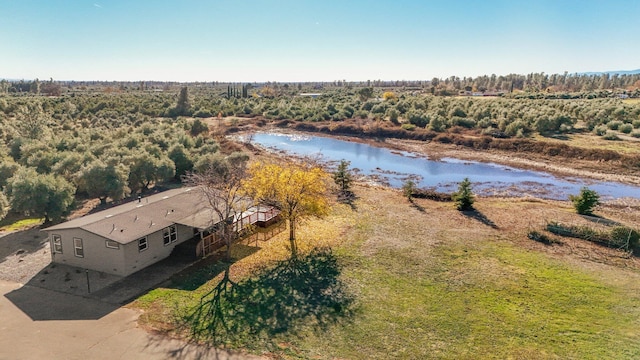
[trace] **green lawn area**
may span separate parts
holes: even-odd
[[[459,359],[495,358],[500,359],[568,359],[640,358],[640,274],[636,271],[555,256],[540,244],[530,244],[521,238],[526,234],[525,220],[535,216],[535,210],[554,206],[543,202],[528,203],[481,199],[478,204],[484,215],[496,223],[497,229],[460,214],[448,203],[421,201],[422,210],[411,206],[395,191],[360,188],[356,211],[342,205],[327,219],[306,222],[299,234],[311,248],[315,244],[333,247],[331,261],[308,263],[317,265],[282,272],[278,260],[286,259],[285,238],[279,237],[261,245],[261,249],[246,256],[240,254],[229,270],[241,296],[227,297],[220,306],[239,334],[217,339],[217,344],[287,358],[351,359],[428,358]],[[180,279],[170,288],[155,289],[133,304],[146,310],[143,322],[158,329],[172,330],[176,316],[193,313],[203,295],[213,289],[222,275],[194,290],[187,290]],[[213,265],[211,276],[223,271]],[[322,271],[311,271],[320,263]],[[231,300],[243,305],[228,305]]]
[[[44,220],[43,218],[18,218],[14,216],[9,216],[1,221],[0,222],[0,231],[14,231],[23,229],[28,228],[42,224]]]
[[[640,339],[637,335],[637,299],[630,299],[623,291],[603,285],[595,279],[539,254],[531,253],[503,244],[486,244],[471,246],[460,244],[445,244],[435,249],[433,262],[408,264],[411,254],[390,250],[383,259],[374,259],[346,269],[345,275],[361,289],[359,314],[349,325],[332,328],[330,332],[307,336],[303,343],[314,355],[321,355],[329,348],[332,355],[344,358],[359,359],[392,357],[412,359],[419,358],[577,358],[581,359],[636,358],[640,355]],[[627,310],[635,308],[636,316],[630,316]]]

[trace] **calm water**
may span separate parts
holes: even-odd
[[[610,182],[602,182],[573,178],[558,178],[546,173],[523,170],[495,164],[464,161],[449,158],[436,161],[411,153],[392,151],[385,148],[376,147],[365,144],[322,137],[302,135],[289,135],[274,133],[258,133],[253,136],[253,143],[272,149],[284,151],[291,154],[305,156],[320,156],[323,161],[334,162],[344,159],[351,162],[351,168],[363,175],[369,176],[381,183],[399,188],[408,179],[412,179],[418,186],[444,192],[456,191],[458,183],[468,176],[475,192],[483,195],[534,196],[555,199],[567,199],[568,194],[577,194],[582,186],[586,186],[596,191],[605,199],[628,197],[640,198],[640,187]]]

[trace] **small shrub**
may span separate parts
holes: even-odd
[[[398,110],[394,108],[391,108],[386,111],[386,115],[393,124],[398,125],[399,123],[399,116],[400,114]]]
[[[633,251],[639,248],[640,244],[640,233],[634,229],[624,226],[616,226],[610,231],[599,231],[587,226],[581,226],[563,225],[556,222],[549,222],[546,227],[547,231],[560,236],[577,238],[600,244],[609,247]],[[530,232],[529,238],[533,239]]]
[[[637,231],[631,228],[623,226],[616,226],[611,230],[610,237],[612,244],[623,248],[627,250],[633,250],[637,248],[640,243],[640,233]]]
[[[213,115],[211,111],[207,109],[199,109],[195,112],[194,112],[193,116],[197,118],[203,118],[212,117]]]
[[[533,230],[528,233],[528,238],[535,241],[540,242],[547,245],[550,245],[557,242],[556,240],[551,238],[543,233]]]
[[[458,191],[453,194],[452,197],[456,205],[456,207],[459,211],[472,210],[474,201],[474,195],[472,192],[471,183],[468,178],[465,178],[459,185]]]
[[[631,133],[631,136],[635,138],[640,138],[640,131],[633,131],[635,132]]]
[[[633,129],[633,125],[629,124],[622,124],[624,125],[620,125],[618,129],[621,132],[627,134],[631,133]]]
[[[411,180],[406,180],[402,187],[403,195],[410,201],[412,201],[413,194],[416,190],[416,186],[415,182]]]
[[[613,120],[615,121],[610,121],[607,123],[607,127],[612,130],[618,130],[618,129],[622,124],[623,126],[623,122],[618,120]]]
[[[200,134],[204,133],[208,131],[208,125],[199,119],[196,119],[193,123],[190,130],[191,135],[196,136]]]
[[[417,125],[411,124],[406,123],[401,125],[401,128],[408,131],[412,131],[415,130],[416,126]]]
[[[603,125],[599,126],[594,127],[593,132],[595,135],[599,136],[603,136],[607,134],[607,127]]]
[[[614,133],[608,133],[603,136],[603,139],[608,140],[615,141],[622,140]]]
[[[352,180],[352,173],[349,168],[350,162],[345,160],[341,160],[339,165],[333,175],[334,181],[339,187],[342,194],[350,192],[350,187]]]
[[[639,127],[640,129],[640,119],[636,120],[633,120],[632,124],[634,128],[638,129]]]
[[[581,190],[579,195],[570,195],[569,198],[578,214],[587,215],[591,215],[595,207],[600,204],[599,197],[596,191],[591,190],[584,186]]]
[[[429,199],[430,200],[444,202],[449,202],[453,200],[451,194],[447,193],[438,192],[433,190],[423,189],[418,189],[414,191],[413,196],[415,198]]]
[[[555,222],[549,222],[546,227],[547,231],[560,236],[577,238],[594,242],[604,243],[608,243],[608,234],[599,232],[587,226],[571,226],[565,225]]]
[[[362,119],[366,119],[368,117],[369,113],[368,111],[364,110],[359,110],[354,113],[354,117]]]

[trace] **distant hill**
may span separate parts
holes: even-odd
[[[613,75],[613,74],[624,75],[631,75],[640,74],[640,69],[635,69],[637,70],[620,70],[612,71],[592,72],[586,72],[578,73],[578,75],[585,75],[589,76],[607,74],[607,73]]]

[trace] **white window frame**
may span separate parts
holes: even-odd
[[[176,242],[178,238],[177,235],[177,227],[174,223],[174,225],[171,225],[163,230],[163,240],[164,246],[167,246],[171,244]]]
[[[81,238],[78,238],[74,237],[73,240],[74,251],[74,255],[77,257],[84,258],[84,254],[83,241]]]
[[[52,234],[52,239],[51,237],[52,244],[51,242],[52,248],[52,252],[61,254],[63,253],[63,249],[62,244],[61,237],[60,235]]]
[[[115,241],[111,240],[106,240],[105,243],[106,248],[113,249],[119,249],[119,243]]]
[[[143,237],[138,239],[138,248],[139,252],[142,252],[147,250],[148,248],[148,242],[147,237]]]

